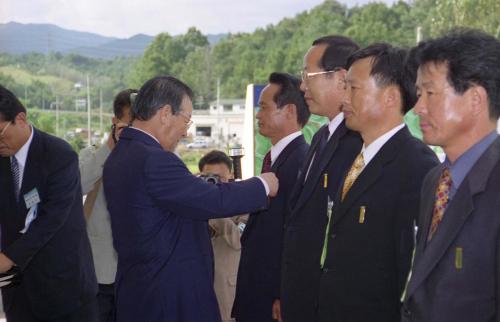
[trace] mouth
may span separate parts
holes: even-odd
[[[420,127],[423,132],[429,130],[431,126],[430,125],[429,123],[424,121],[420,121],[419,123]]]

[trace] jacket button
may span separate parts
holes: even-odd
[[[405,316],[408,317],[410,317],[412,312],[406,307],[404,307],[403,311]]]
[[[331,239],[335,239],[337,235],[333,233],[330,235]]]

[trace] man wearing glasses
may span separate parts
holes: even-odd
[[[186,84],[170,76],[160,76],[149,80],[141,87],[132,107],[134,120],[131,127],[124,129],[118,142],[105,163],[103,174],[104,190],[110,214],[114,246],[118,254],[118,265],[116,281],[116,321],[121,322],[151,321],[160,322],[216,322],[221,320],[213,285],[213,256],[207,221],[211,218],[226,217],[262,209],[267,206],[269,196],[275,196],[279,187],[274,173],[265,173],[257,177],[234,183],[211,184],[191,174],[183,162],[173,153],[179,141],[186,136],[192,112],[192,91]]]
[[[327,117],[329,122],[318,131],[313,139],[290,200],[296,202],[292,205],[292,211],[287,218],[284,235],[284,243],[282,267],[281,312],[284,320],[288,322],[315,321],[319,290],[319,283],[322,272],[323,249],[332,203],[344,174],[361,148],[360,136],[346,128],[342,111],[342,101],[345,91],[344,79],[346,72],[347,57],[359,48],[351,39],[335,35],[320,38],[314,41],[304,58],[301,89],[305,94],[306,101],[311,113]]]
[[[0,85],[0,218],[2,251],[0,255],[0,273],[11,271],[19,271],[19,283],[10,285],[2,289],[3,302],[7,320],[12,322],[59,321],[97,321],[97,305],[96,301],[97,285],[89,241],[86,235],[82,204],[77,155],[67,143],[62,140],[35,129],[28,122],[25,108],[10,91]]]
[[[99,321],[103,322],[114,321],[114,285],[117,263],[117,255],[114,251],[109,214],[106,201],[102,187],[102,175],[104,163],[119,139],[121,133],[132,121],[131,111],[132,99],[138,92],[132,89],[128,89],[119,93],[115,98],[113,105],[114,116],[112,120],[112,129],[107,142],[98,148],[90,146],[81,151],[79,160],[82,190],[86,197],[84,205],[84,212],[87,223],[87,232],[90,240],[99,289],[97,297],[99,309]]]

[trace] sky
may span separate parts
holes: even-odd
[[[173,35],[184,34],[190,26],[194,26],[206,34],[245,32],[250,32],[259,27],[264,27],[270,24],[275,24],[285,17],[293,17],[297,14],[321,4],[324,0],[0,0],[0,23],[6,23],[12,21],[23,23],[47,23],[54,24],[67,29],[96,33],[106,36],[125,38],[141,33],[155,36],[162,31]],[[371,0],[340,0],[339,2],[352,6],[357,4],[362,5]],[[394,0],[380,0],[392,4]]]

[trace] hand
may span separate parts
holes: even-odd
[[[110,149],[113,149],[116,144],[115,145],[115,140],[118,141],[122,131],[124,131],[122,130],[130,125],[127,124],[122,122],[118,122],[114,124],[113,123],[112,129],[114,128],[114,132],[113,129],[110,133],[108,139],[107,144]],[[114,137],[113,139],[113,135],[114,133]]]
[[[283,322],[281,315],[281,310],[280,299],[275,299],[273,303],[272,310],[272,317],[273,319],[278,321],[279,322]]]
[[[14,265],[14,264],[7,256],[3,255],[5,254],[0,252],[0,273],[4,273],[11,269]]]
[[[277,178],[275,174],[271,172],[267,172],[260,175],[260,177],[264,180],[265,180],[268,185],[269,189],[269,197],[273,197],[276,196],[279,187],[279,183]]]

